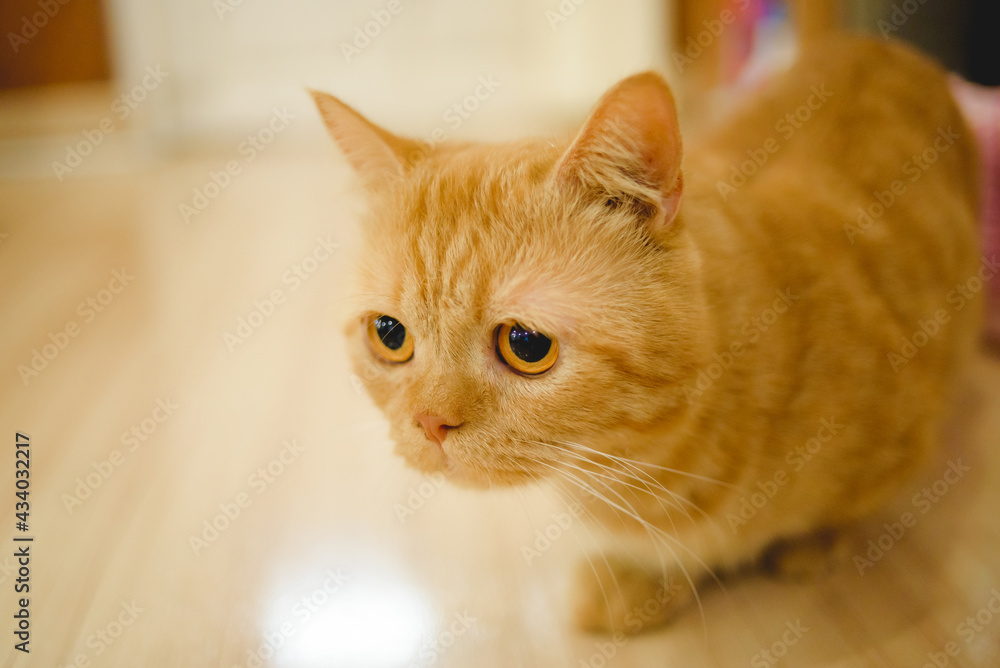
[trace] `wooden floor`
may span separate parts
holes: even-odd
[[[167,163],[124,174],[0,181],[0,432],[7,445],[0,471],[1,570],[2,666],[348,666],[574,667],[885,666],[1000,666],[1000,360],[984,352],[970,371],[940,461],[862,534],[876,546],[862,575],[854,565],[812,583],[779,582],[751,574],[701,589],[702,604],[668,628],[622,641],[575,633],[567,624],[564,577],[590,532],[577,520],[564,529],[556,521],[565,507],[545,490],[487,494],[456,490],[408,472],[392,454],[383,419],[351,381],[336,317],[355,209],[332,153],[323,159],[276,152],[262,155],[186,225],[178,209],[220,164],[218,160]],[[30,536],[30,655],[13,650],[12,617],[16,610],[14,536]],[[16,432],[31,436],[29,531],[15,531],[14,465]],[[933,502],[913,499],[926,485],[938,491]],[[917,522],[901,532],[895,524],[909,510]],[[539,549],[529,565],[523,546]]]

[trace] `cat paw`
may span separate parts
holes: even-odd
[[[803,580],[812,579],[828,573],[838,568],[849,559],[850,542],[845,533],[837,530],[828,529],[798,537],[780,540],[771,545],[762,555],[762,566],[768,573],[794,580]]]
[[[689,604],[693,597],[690,587],[685,579],[671,575],[665,576],[661,571],[652,572],[628,557],[610,554],[592,556],[589,562],[583,561],[577,570],[572,613],[575,626],[582,631],[594,633],[616,633],[635,634],[664,624]]]

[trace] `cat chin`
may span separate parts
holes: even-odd
[[[491,471],[488,476],[471,469],[448,466],[442,471],[449,483],[461,488],[482,490],[524,486],[528,484],[533,480],[527,473],[507,471]]]
[[[411,444],[407,444],[397,441],[395,447],[395,454],[403,458],[409,467],[424,474],[446,473],[445,469],[447,461],[444,455],[424,447],[415,447]]]
[[[443,453],[433,451],[422,444],[418,447],[408,444],[396,442],[395,452],[404,459],[409,467],[424,474],[442,474],[449,483],[459,487],[469,489],[492,489],[527,485],[537,479],[526,471],[493,469],[487,472],[477,467],[470,466]]]

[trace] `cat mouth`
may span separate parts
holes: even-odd
[[[532,470],[532,467],[503,466],[477,462],[469,462],[463,457],[450,453],[447,441],[443,444],[417,443],[399,440],[396,444],[395,453],[402,457],[410,467],[424,474],[441,474],[454,485],[465,488],[485,489],[520,486],[530,484],[545,476],[545,471]]]

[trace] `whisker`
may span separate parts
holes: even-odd
[[[579,472],[584,475],[593,475],[588,471],[580,467],[569,462],[562,462],[563,466],[566,466]],[[609,486],[604,485],[607,489],[620,499],[623,503],[627,504],[627,501],[615,490]],[[631,512],[635,514],[634,508],[630,508]],[[628,528],[623,521],[623,528]]]
[[[583,548],[577,538],[577,543],[580,548],[598,583],[600,588],[601,594],[605,604],[605,609],[610,610],[610,603],[604,585],[590,556],[590,550]],[[611,568],[606,556],[602,550],[598,550],[601,558],[604,562],[609,572],[611,572]],[[598,544],[588,525],[584,522],[584,527],[593,542]],[[618,590],[619,595],[624,598],[617,580],[615,580],[615,585]],[[532,472],[528,474],[537,481],[539,481]],[[539,460],[538,463],[544,463]]]
[[[677,493],[669,489],[660,481],[653,477],[650,473],[639,468],[631,462],[636,461],[623,458],[617,458],[613,456],[609,456],[613,462],[617,463],[643,476],[678,502],[686,504],[701,514],[702,517],[709,521],[715,530],[719,530],[719,526],[716,519],[709,514],[698,505],[683,495]],[[717,481],[731,487],[735,490],[739,488]],[[580,445],[569,442],[563,442],[569,445]]]
[[[673,499],[666,499],[655,493],[651,487],[633,474],[627,471],[622,471],[586,458],[579,454],[567,451],[570,454],[599,467],[608,473],[603,474],[594,471],[590,474],[611,480],[631,490],[643,491],[654,498],[659,504],[675,533],[679,532],[666,505],[681,511],[694,524],[694,520],[684,508]],[[617,472],[626,475],[625,481],[616,476]],[[642,484],[642,488],[627,480],[634,480]],[[639,496],[632,491],[633,495],[639,501]],[[665,493],[674,494],[664,488]]]
[[[641,482],[641,480],[636,473],[641,475],[647,479],[678,503],[676,507],[684,512],[687,517],[693,522],[694,521],[690,514],[679,504],[686,504],[698,512],[707,520],[714,525],[716,529],[718,528],[716,519],[711,516],[700,507],[688,498],[669,489],[661,482],[647,472],[640,469],[630,463],[631,460],[619,459],[609,455],[611,461],[627,468],[621,472],[628,474],[634,479]],[[585,457],[581,454],[566,447],[559,446],[554,443],[537,443],[541,445],[546,445],[585,460],[598,466],[603,465],[593,459]],[[570,445],[580,445],[569,442],[561,442]],[[657,494],[653,495],[660,498]],[[635,473],[628,473],[631,471]]]
[[[560,443],[566,446],[576,448],[595,455],[604,457],[625,464],[647,467],[687,477],[709,483],[725,487],[735,491],[740,491],[738,487],[730,483],[698,474],[693,473],[627,458],[599,451],[580,444],[567,441],[561,441]]]
[[[600,525],[601,523],[598,518],[591,509],[587,507],[588,500],[584,499],[582,502],[574,500],[574,502],[578,507],[580,513],[584,513],[596,524]],[[564,490],[557,484],[550,484],[549,487],[563,502],[568,509],[571,505],[564,494]],[[608,537],[613,539],[619,546],[624,548],[624,544],[619,536],[616,532],[607,532]],[[598,542],[594,537],[586,521],[583,526],[589,533],[596,546]],[[529,473],[535,480],[540,482],[540,479],[533,473]]]
[[[647,525],[642,525],[650,539],[656,549],[658,560],[659,558],[661,572],[667,572],[667,566],[662,552],[659,545],[656,540],[656,538],[650,533],[650,529]],[[613,476],[604,475],[593,472],[589,472],[580,467],[574,466],[575,468],[583,473],[586,473],[592,476],[599,476],[602,478],[610,479],[616,482],[616,483],[626,485],[627,488],[631,487],[632,488],[639,489],[638,487],[625,483]],[[676,531],[676,527],[674,524],[672,519],[663,504],[663,499],[662,499],[654,494],[654,496],[660,504],[671,523],[672,528]],[[615,493],[629,507],[629,510],[636,514],[634,508],[623,499],[616,491]],[[610,491],[615,491],[606,483],[601,482],[602,485]],[[590,463],[595,463],[597,462],[592,462],[575,453],[571,453]],[[630,491],[637,501],[639,500],[638,494],[637,496],[634,491],[630,490]],[[621,519],[620,513],[615,509],[615,514]],[[590,512],[591,517],[597,522],[597,518]],[[623,547],[621,540],[618,540],[619,546]],[[565,465],[570,465],[566,462],[561,462]],[[616,537],[614,533],[610,534]],[[599,463],[598,466],[602,466]],[[676,555],[674,555],[674,556],[676,560]]]
[[[672,546],[666,541],[672,541],[687,553],[713,577],[716,581],[721,583],[713,571],[701,558],[675,538],[646,520],[620,506],[571,473],[548,464],[543,464],[555,470],[559,471],[571,480],[575,480],[581,488],[589,491],[594,496],[610,506],[620,510],[632,518],[641,525],[647,528],[647,533],[651,529],[663,540],[663,544],[673,557],[688,583],[694,596],[704,625],[704,610],[695,583],[683,562],[678,557]],[[653,539],[653,534],[649,535]]]

